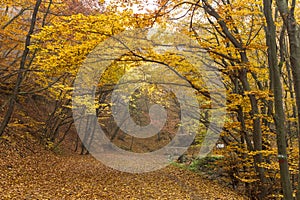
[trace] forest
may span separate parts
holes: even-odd
[[[0,199],[195,199],[269,199],[300,200],[300,2],[293,0],[150,0],[123,0],[119,1],[105,0],[0,0],[0,189]]]

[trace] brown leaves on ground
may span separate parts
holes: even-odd
[[[11,152],[7,153],[2,149],[0,153],[0,199],[99,199],[114,199],[118,200],[127,199],[140,199],[144,200],[151,199],[218,199],[244,199],[234,192],[217,184],[217,183],[204,179],[198,175],[188,171],[171,166],[161,170],[149,173],[141,174],[132,174],[116,171],[105,166],[91,156],[67,155],[56,155],[50,152],[44,151],[29,155],[23,156]]]

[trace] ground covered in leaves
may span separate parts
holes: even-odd
[[[204,178],[194,173],[174,166],[170,166],[164,169],[149,173],[141,174],[132,174],[116,171],[105,166],[88,154],[83,156],[67,153],[62,153],[58,154],[44,149],[40,147],[26,146],[27,143],[21,144],[10,141],[10,138],[0,138],[0,199],[101,199],[111,199],[115,200],[130,199],[176,199],[180,200],[187,199],[242,199],[244,198],[229,189],[221,186],[215,182]]]

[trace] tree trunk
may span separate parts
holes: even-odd
[[[300,32],[299,28],[300,28],[295,19],[294,12],[295,10],[296,0],[292,0],[291,7],[290,9],[288,6],[288,1],[282,0],[276,0],[276,3],[281,16],[287,29],[289,42],[290,54],[290,60],[293,78],[294,88],[295,92],[296,102],[298,118],[298,137],[299,151],[300,149],[300,136],[299,132],[300,128]],[[298,178],[297,199],[299,199],[300,200],[300,173],[299,171]],[[300,170],[300,159],[298,166]]]
[[[287,157],[286,135],[285,124],[285,115],[283,106],[282,93],[282,87],[280,71],[278,64],[277,50],[276,43],[276,28],[273,20],[272,13],[271,0],[263,0],[264,8],[264,14],[266,18],[267,25],[266,30],[266,41],[268,48],[268,61],[270,73],[270,79],[271,79],[274,96],[274,107],[275,111],[274,118],[276,128],[277,144],[278,155],[280,170],[280,178],[283,191],[283,195],[285,200],[293,200],[292,191],[288,162]]]
[[[6,112],[3,120],[0,126],[0,136],[3,134],[5,129],[11,118],[14,108],[19,93],[20,87],[24,78],[24,72],[26,68],[26,62],[29,52],[28,46],[30,45],[31,41],[31,35],[33,34],[37,18],[37,16],[42,0],[37,0],[32,14],[30,27],[26,37],[25,44],[25,46],[20,64],[20,65],[16,82],[12,95],[10,98],[7,111]]]

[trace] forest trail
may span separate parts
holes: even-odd
[[[189,199],[197,200],[214,199],[245,199],[233,191],[220,185],[215,181],[205,180],[200,176],[192,172],[172,166],[153,172],[141,174],[133,174],[117,171],[107,167],[102,164],[90,155],[81,156],[79,155],[58,155],[51,152],[36,152],[29,155],[23,155],[21,151],[8,151],[1,149],[0,154],[0,199],[99,199],[110,199],[114,200],[131,199],[140,199],[144,200],[157,199],[176,199],[180,200]]]

